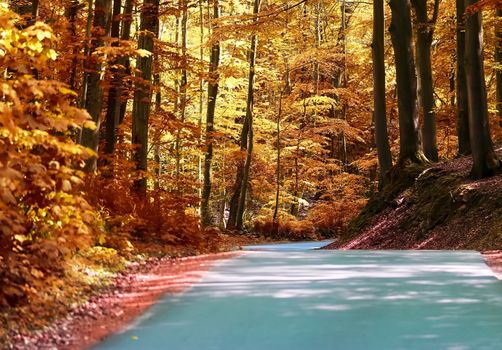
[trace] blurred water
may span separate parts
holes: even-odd
[[[502,286],[477,252],[429,251],[321,251],[304,249],[317,248],[315,244],[300,243],[296,244],[248,247],[253,250],[238,258],[221,262],[206,274],[202,281],[181,297],[166,296],[125,332],[112,336],[94,349],[158,349],[181,350],[202,349],[241,350],[290,350],[359,349],[363,350],[422,349],[502,349]]]

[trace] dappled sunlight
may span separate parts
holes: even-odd
[[[486,333],[498,344],[502,343],[502,286],[477,252],[407,251],[308,251],[287,247],[282,250],[277,246],[266,249],[249,251],[235,259],[224,261],[208,272],[196,286],[183,296],[173,299],[167,296],[153,308],[151,313],[122,335],[112,338],[96,349],[127,349],[132,335],[139,335],[136,346],[152,348],[159,344],[170,344],[170,349],[289,349],[456,349],[492,349],[488,343],[477,335]]]

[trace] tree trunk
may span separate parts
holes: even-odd
[[[95,5],[92,34],[93,39],[92,41],[89,59],[90,71],[88,75],[87,87],[85,97],[85,108],[91,116],[92,120],[96,125],[96,129],[83,128],[80,143],[94,151],[96,155],[88,159],[85,167],[86,171],[90,172],[95,171],[97,162],[97,156],[99,140],[99,135],[101,116],[103,93],[101,83],[102,73],[101,71],[102,65],[91,55],[97,48],[104,45],[104,38],[109,35],[110,29],[112,4],[112,0],[96,0]]]
[[[13,12],[17,13],[18,15],[22,17],[22,21],[19,23],[19,27],[24,28],[34,24],[38,15],[39,0],[10,0],[10,6]]]
[[[118,125],[120,113],[120,100],[122,79],[121,75],[120,68],[111,68],[112,76],[112,82],[108,92],[108,100],[106,116],[106,122],[105,145],[104,150],[106,155],[112,155],[114,151],[116,143],[116,129]],[[111,29],[111,37],[118,40],[120,35],[120,19],[119,19],[121,8],[121,0],[113,0],[113,15]],[[118,41],[112,43],[112,46],[118,46]],[[120,63],[117,61],[113,62],[112,66]]]
[[[502,23],[502,9],[497,10],[496,24],[496,28],[495,57],[495,64],[497,68],[496,75],[496,105],[497,115],[499,119],[499,126],[502,127],[502,31],[501,27]]]
[[[132,127],[132,144],[136,146],[133,152],[133,160],[136,165],[136,170],[143,171],[147,171],[148,139],[148,128],[151,100],[151,89],[152,67],[153,58],[151,55],[146,57],[137,56],[138,81],[135,88],[133,108]],[[145,0],[141,10],[141,18],[140,33],[138,41],[138,47],[147,51],[154,52],[154,37],[158,30],[158,22],[159,0]],[[147,180],[145,176],[134,182],[134,189],[137,194],[143,197],[146,196],[147,184]]]
[[[400,134],[400,147],[399,164],[403,164],[407,161],[419,163],[425,161],[425,157],[419,148],[418,118],[417,107],[417,85],[415,71],[415,65],[413,56],[411,23],[410,10],[410,4],[409,0],[390,0],[390,5],[392,13],[392,17],[391,24],[389,29],[391,36],[394,51],[396,70],[399,124]]]
[[[378,155],[378,161],[380,169],[379,183],[382,187],[385,183],[385,174],[389,171],[392,166],[392,158],[388,138],[386,112],[385,75],[384,46],[384,4],[383,0],[373,0],[373,40],[372,44],[373,68],[373,85],[374,91],[373,95],[374,101],[375,135],[375,139]]]
[[[241,231],[243,227],[243,219],[246,203],[246,198],[250,172],[253,149],[253,118],[254,96],[255,65],[256,61],[257,35],[253,33],[251,40],[251,45],[249,55],[249,65],[248,88],[246,111],[246,118],[249,130],[248,135],[246,158],[243,172],[239,202],[236,221],[236,228]],[[258,21],[256,15],[259,11],[260,4],[260,0],[254,0],[253,13],[255,15],[254,22]]]
[[[281,157],[281,130],[280,125],[282,114],[282,106],[283,92],[280,93],[279,100],[279,106],[278,113],[276,121],[276,134],[277,132],[276,140],[277,154],[276,152],[277,157],[276,166],[276,185],[275,202],[273,218],[274,223],[278,221],[278,214],[280,194]]]
[[[427,0],[411,0],[415,10],[416,18],[416,48],[417,62],[418,84],[418,91],[419,101],[422,108],[423,118],[423,126],[422,130],[423,140],[423,147],[425,155],[430,161],[438,161],[438,155],[436,135],[436,119],[434,109],[435,105],[432,75],[431,56],[431,48],[435,23],[437,18],[439,4],[439,0],[435,0],[433,19],[429,22],[427,6]]]
[[[210,60],[208,88],[208,98],[206,120],[206,152],[204,160],[203,185],[202,197],[201,198],[201,214],[202,224],[205,226],[211,225],[213,221],[209,205],[210,201],[211,187],[211,170],[213,154],[213,143],[214,121],[217,93],[218,95],[218,68],[220,56],[220,47],[219,42],[215,42],[212,47]],[[213,19],[219,19],[219,4],[217,0],[215,0],[213,6]]]
[[[493,175],[500,166],[500,162],[497,157],[494,151],[491,139],[489,126],[486,87],[484,73],[483,39],[482,26],[482,18],[481,11],[466,16],[466,41],[465,45],[466,75],[469,110],[469,115],[470,137],[473,160],[473,166],[471,170],[471,176],[474,178],[480,178]],[[477,4],[478,0],[466,0],[466,6]]]
[[[456,64],[456,109],[457,125],[458,147],[458,155],[461,156],[470,154],[471,150],[469,134],[468,102],[466,81],[465,60],[465,21],[464,17],[465,11],[465,0],[456,0],[456,53],[457,57]]]
[[[124,119],[127,107],[127,99],[123,97],[123,79],[125,75],[131,75],[130,65],[130,61],[128,57],[122,57],[118,59],[120,64],[123,67],[124,71],[120,76],[120,84],[118,85],[120,89],[120,106],[119,119],[118,123],[121,124]],[[125,41],[130,39],[131,27],[133,19],[133,10],[134,4],[133,0],[125,0],[125,5],[123,15],[123,21],[121,30],[120,39]]]

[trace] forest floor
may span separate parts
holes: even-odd
[[[327,249],[453,249],[457,250],[470,249],[486,252],[485,256],[492,265],[498,263],[498,272],[502,272],[502,256],[498,251],[502,249],[502,174],[479,180],[473,180],[468,177],[472,164],[472,157],[461,157],[451,161],[440,163],[434,163],[424,167],[410,168],[406,170],[406,176],[395,179],[383,192],[381,196],[371,199],[362,212],[336,242],[327,247]],[[498,145],[496,150],[499,158],[502,158],[502,146]]]
[[[56,292],[48,286],[44,294],[50,294],[50,298],[33,302],[27,305],[0,313],[0,320],[4,327],[0,327],[0,348],[26,350],[37,349],[80,349],[89,347],[98,342],[107,335],[125,327],[136,317],[142,314],[164,294],[178,294],[188,289],[201,278],[203,273],[217,261],[239,255],[241,245],[263,243],[266,239],[255,236],[236,236],[221,234],[218,250],[213,253],[200,255],[175,247],[166,247],[153,242],[135,244],[137,251],[119,268],[116,263],[109,266],[95,265],[75,259],[75,268],[79,270],[78,274],[64,278],[64,293]]]

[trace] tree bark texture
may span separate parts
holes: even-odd
[[[116,129],[118,125],[120,113],[120,101],[122,77],[121,76],[120,68],[110,68],[113,76],[111,85],[108,91],[108,101],[105,122],[106,120],[105,146],[104,148],[105,154],[109,155],[113,154],[115,147],[117,138],[116,135]],[[120,24],[121,0],[113,0],[113,10],[111,30],[111,37],[118,40],[120,35]],[[118,41],[112,43],[112,46],[118,46]],[[116,65],[119,63],[117,59],[112,65]]]
[[[423,154],[419,148],[418,114],[417,111],[417,85],[412,45],[412,34],[410,10],[410,0],[390,0],[389,4],[392,12],[392,17],[391,24],[389,29],[393,45],[396,69],[397,91],[399,123],[400,135],[400,148],[399,163],[402,164],[407,161],[419,163],[425,160]]]
[[[211,172],[213,153],[213,139],[215,110],[219,84],[218,83],[218,70],[220,55],[220,46],[219,42],[215,42],[212,47],[211,52],[209,70],[208,97],[206,119],[206,147],[207,147],[204,160],[203,183],[203,188],[201,202],[201,217],[203,225],[207,226],[212,224],[213,220],[210,209],[211,179]],[[219,4],[217,0],[215,0],[213,6],[213,18],[215,19],[219,18]]]
[[[457,57],[456,62],[456,111],[457,125],[458,147],[458,155],[462,156],[470,154],[471,150],[469,134],[468,101],[466,81],[465,60],[465,21],[464,17],[465,11],[465,0],[456,0],[456,53]]]
[[[467,88],[468,93],[469,115],[470,137],[473,161],[473,166],[471,170],[471,176],[474,178],[480,178],[489,176],[494,174],[496,170],[500,167],[500,163],[494,151],[491,139],[488,116],[488,111],[486,87],[484,71],[482,16],[481,10],[473,14],[469,14],[466,18],[466,44],[465,49]],[[466,0],[466,6],[477,4],[478,0]]]
[[[433,19],[429,21],[427,5],[427,0],[411,0],[415,10],[416,20],[416,55],[418,79],[418,95],[423,115],[423,125],[422,129],[423,143],[423,148],[425,155],[430,161],[438,161],[438,155],[436,133],[436,120],[434,108],[435,107],[433,82],[432,77],[431,52],[431,48],[433,37],[434,27],[437,17],[439,0],[435,0]]]
[[[112,11],[112,0],[96,0],[94,13],[92,33],[92,41],[89,59],[89,71],[85,99],[85,108],[91,116],[92,120],[96,125],[96,129],[83,128],[80,143],[94,151],[96,155],[88,159],[85,167],[86,171],[92,172],[96,169],[99,140],[99,134],[101,119],[101,115],[103,95],[103,90],[101,84],[102,77],[101,64],[92,57],[92,53],[99,47],[104,45],[104,37],[109,36],[110,32],[111,15]]]
[[[392,166],[392,158],[388,138],[386,110],[385,77],[384,46],[384,4],[383,0],[373,0],[373,39],[372,46],[373,68],[373,90],[374,106],[375,128],[375,140],[378,156],[378,161],[380,169],[380,175],[379,182],[382,186],[385,182],[385,174],[389,171]]]
[[[152,55],[144,57],[137,57],[137,62],[138,76],[139,80],[136,84],[134,96],[132,124],[132,144],[136,146],[133,152],[133,160],[136,165],[136,170],[143,171],[147,171],[148,141],[148,133],[150,109],[152,93],[151,84],[153,60]],[[155,35],[158,31],[158,22],[159,0],[145,0],[141,10],[141,17],[140,32],[138,42],[138,47],[153,53],[154,49],[154,39]],[[140,196],[145,197],[147,188],[147,180],[145,176],[135,182],[134,187],[135,192]]]
[[[254,141],[253,138],[254,134],[253,127],[254,90],[255,70],[256,61],[257,41],[258,39],[256,34],[252,35],[249,56],[249,65],[248,88],[246,111],[246,118],[249,130],[248,135],[246,155],[243,172],[239,202],[236,221],[236,227],[238,230],[242,230],[244,213],[246,205],[246,199],[251,167],[253,148]],[[259,11],[260,4],[260,0],[254,0],[253,13],[255,16],[254,21],[257,21],[256,15]]]

